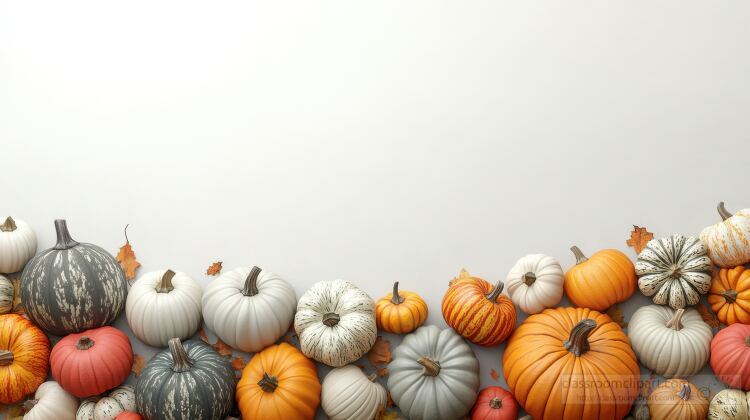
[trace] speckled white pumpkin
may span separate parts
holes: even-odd
[[[13,284],[9,279],[1,275],[0,276],[0,314],[4,314],[10,312],[13,307],[13,303],[15,295],[15,292]]]
[[[110,392],[108,396],[97,398],[90,398],[83,401],[78,408],[75,416],[76,420],[113,420],[121,413],[128,411],[136,411],[134,388],[128,385],[123,385]]]
[[[37,249],[37,242],[35,233],[27,223],[21,220],[14,220],[12,217],[8,216],[0,220],[0,256],[0,273],[14,273],[22,270],[24,266],[34,255]]]
[[[201,309],[202,287],[185,273],[168,270],[158,270],[144,274],[133,283],[127,297],[126,304],[126,314],[128,323],[134,334],[138,339],[151,346],[158,347],[166,347],[168,342],[172,338],[186,339],[192,337],[200,327],[201,319]]]
[[[207,326],[224,342],[233,348],[252,353],[259,351],[275,342],[288,331],[293,320],[297,303],[296,294],[292,286],[277,274],[254,267],[239,267],[223,274],[208,284],[202,298],[203,316]]]
[[[48,420],[52,419],[59,420],[71,420],[76,419],[76,410],[78,406],[78,400],[66,391],[55,381],[48,381],[41,384],[37,390],[33,399],[25,405],[32,408],[23,416],[23,420]]]
[[[632,347],[641,363],[658,374],[668,378],[675,377],[684,377],[696,374],[708,361],[710,349],[710,343],[713,336],[712,330],[703,320],[697,310],[691,308],[674,310],[668,307],[656,305],[648,305],[640,308],[634,313],[629,322],[628,329],[628,334]]]
[[[552,257],[541,254],[533,254],[520,258],[511,269],[506,279],[505,285],[512,300],[524,313],[531,314],[539,313],[545,309],[556,306],[561,300],[563,295],[564,273],[558,261]]]
[[[750,393],[746,393],[741,390],[735,389],[724,389],[717,393],[710,402],[707,418],[711,420],[745,420],[750,419]]]
[[[471,348],[464,339],[451,329],[441,329],[431,325],[418,328],[414,333],[406,335],[401,343],[393,352],[393,359],[388,366],[389,375],[387,385],[394,402],[409,419],[416,420],[451,420],[460,418],[468,413],[476,401],[480,384],[479,375],[479,363]]]
[[[706,246],[709,257],[715,264],[721,267],[733,267],[750,262],[750,208],[740,210],[733,215],[725,208],[724,203],[720,202],[717,209],[723,221],[711,226],[704,228],[699,236]]]
[[[383,386],[376,382],[377,375],[373,374],[368,377],[361,369],[353,365],[348,365],[331,370],[323,380],[321,395],[321,405],[324,411],[328,415],[330,420],[372,420],[376,415],[387,403],[387,394]]]
[[[344,280],[319,281],[301,297],[298,303],[294,326],[300,342],[302,352],[308,357],[334,367],[342,366],[357,360],[370,350],[378,336],[374,308],[374,301],[363,291],[352,283]]]

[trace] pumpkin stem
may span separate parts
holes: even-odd
[[[523,282],[528,286],[531,286],[536,280],[537,279],[535,273],[531,272],[526,272],[522,277]]]
[[[95,342],[90,338],[86,336],[83,336],[78,340],[76,344],[76,348],[79,350],[87,350],[92,347],[94,346]]]
[[[587,352],[590,348],[588,340],[590,334],[597,326],[595,321],[587,318],[577,323],[571,330],[569,339],[563,343],[565,348],[576,356],[580,356]]]
[[[32,399],[24,402],[23,405],[24,410],[28,413],[31,409],[33,409],[36,404],[38,404],[39,400],[37,399]]]
[[[189,371],[192,366],[192,362],[189,357],[181,342],[179,338],[173,338],[168,341],[169,349],[173,359],[172,370],[176,372],[182,372]]]
[[[1,226],[0,224],[0,231],[5,232],[11,232],[16,230],[17,228],[16,224],[13,218],[9,216],[8,216],[5,221]]]
[[[405,299],[399,295],[398,291],[398,287],[399,283],[398,281],[394,283],[391,302],[396,305],[403,303]]]
[[[668,328],[672,328],[673,330],[678,331],[682,329],[683,325],[681,324],[681,320],[684,314],[685,310],[685,309],[681,308],[676,311],[671,319],[667,322],[665,326]]]
[[[504,287],[504,283],[500,280],[499,280],[494,287],[486,296],[487,299],[494,303],[495,303],[497,298],[501,293]]]
[[[377,374],[375,373],[371,373],[367,378],[369,381],[374,383],[375,382],[377,378]]]
[[[500,409],[502,406],[502,401],[500,398],[496,397],[495,397],[490,400],[489,404],[492,409]]]
[[[718,203],[717,209],[719,213],[722,218],[722,220],[726,220],[731,217],[732,217],[732,213],[727,210],[726,209],[723,201]]]
[[[730,290],[725,290],[722,294],[722,295],[728,303],[732,303],[732,304],[736,302],[738,294],[737,291],[736,291],[732,289],[728,289]]]
[[[577,246],[573,245],[570,249],[573,253],[576,258],[576,265],[586,262],[588,259]]]
[[[278,380],[275,376],[271,376],[264,372],[262,379],[257,383],[261,388],[265,392],[274,392],[278,385]]]
[[[14,361],[14,355],[12,351],[6,350],[0,350],[0,366],[6,366],[12,364]]]
[[[257,279],[262,270],[258,266],[253,266],[245,281],[244,287],[241,293],[245,296],[256,296],[259,292],[257,286]]]
[[[338,324],[340,320],[340,316],[338,314],[334,313],[325,313],[323,317],[322,321],[326,326],[331,327],[332,327]]]
[[[533,417],[529,415],[526,415],[520,418],[518,419],[521,420],[533,420]]]
[[[682,386],[681,390],[677,393],[677,396],[681,398],[682,400],[687,401],[690,399],[691,395],[691,389],[689,383],[685,382]]]
[[[424,367],[422,374],[425,376],[429,376],[433,377],[438,375],[441,369],[440,362],[425,356],[424,356],[417,360],[417,362]]]
[[[746,346],[750,347],[750,336],[746,337],[745,341],[744,341],[746,345]]]
[[[157,293],[168,293],[175,289],[172,283],[172,279],[176,274],[172,269],[168,269],[163,275],[156,289]]]
[[[58,219],[54,221],[57,237],[57,243],[53,249],[58,250],[66,250],[74,247],[80,244],[77,241],[73,240],[68,230],[65,219]]]

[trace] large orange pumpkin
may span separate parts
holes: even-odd
[[[49,364],[50,344],[47,336],[27,319],[17,314],[0,315],[0,404],[10,404],[19,401],[29,394],[33,393],[46,380]]]
[[[294,420],[313,419],[320,400],[321,385],[318,379],[315,364],[296,348],[286,343],[270,346],[255,355],[245,367],[236,389],[236,400],[243,418],[249,419],[286,420]]]
[[[411,332],[423,324],[427,318],[428,310],[426,302],[415,292],[405,291],[399,291],[398,286],[400,282],[395,282],[393,286],[393,292],[378,300],[376,304],[376,315],[377,327],[387,332],[398,334],[403,334]]]
[[[707,299],[713,311],[721,322],[727,325],[733,324],[737,322],[745,324],[750,324],[750,271],[743,266],[739,266],[732,268],[722,268],[715,273],[713,278]]]
[[[607,315],[585,308],[554,308],[529,317],[516,330],[509,340],[502,359],[505,379],[517,401],[536,420],[552,419],[567,420],[621,419],[627,415],[633,402],[639,394],[639,367],[634,353],[627,337],[616,323]]]
[[[617,303],[625,301],[634,293],[637,283],[634,264],[624,253],[614,249],[607,249],[597,252],[588,258],[574,245],[571,249],[576,258],[576,265],[570,268],[565,275],[564,288],[565,293],[575,306],[588,308],[600,311],[605,310]]]
[[[515,327],[517,317],[515,307],[511,300],[501,293],[505,285],[500,281],[494,286],[490,283],[480,278],[466,275],[458,278],[451,282],[442,302],[442,314],[448,325],[463,337],[479,345],[486,346],[494,346],[504,341],[511,333]]]

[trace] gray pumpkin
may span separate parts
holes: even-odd
[[[218,420],[226,417],[233,404],[235,385],[234,373],[227,359],[218,354],[212,347],[201,341],[189,340],[181,343],[178,337],[168,341],[169,348],[158,353],[149,361],[138,379],[135,392],[137,410],[147,420],[167,419],[172,420]]]
[[[127,290],[127,284],[120,266],[110,254],[99,246],[77,242],[71,238],[64,220],[56,220],[57,244],[52,248],[42,252],[33,258],[24,269],[21,282],[21,300],[30,319],[44,330],[52,334],[61,336],[111,324],[121,312],[124,307]]]

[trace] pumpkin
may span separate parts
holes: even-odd
[[[204,293],[202,301],[203,314],[206,324],[219,338],[230,346],[246,352],[257,352],[272,344],[288,331],[292,322],[297,303],[296,294],[292,286],[280,276],[268,271],[264,271],[257,267],[240,267],[223,274],[209,284]]]
[[[709,405],[707,418],[713,420],[746,420],[750,418],[750,395],[740,390],[734,389],[725,389],[720,391],[714,396]]]
[[[727,211],[722,201],[718,206],[718,212],[723,220],[720,223],[707,227],[701,231],[700,237],[701,241],[705,244],[708,255],[713,263],[721,267],[732,267],[745,264],[750,262],[750,209],[743,209],[739,211],[734,215]]]
[[[505,284],[499,280],[495,286],[478,277],[465,276],[455,279],[450,285],[442,300],[442,314],[447,324],[462,336],[479,345],[486,346],[494,346],[506,340],[515,327],[517,317],[514,304],[509,298],[501,293]]]
[[[133,353],[129,339],[123,332],[111,326],[107,326],[78,333],[70,334],[59,341],[52,350],[50,360],[52,375],[59,384],[67,391],[76,397],[83,398],[100,394],[121,384],[126,380],[130,373],[134,359]]]
[[[133,283],[128,294],[126,302],[126,316],[130,327],[136,337],[143,342],[153,347],[165,347],[170,339],[174,337],[184,339],[194,336],[201,324],[201,307],[202,287],[185,273],[168,270],[159,270],[144,274]]]
[[[286,343],[273,345],[255,354],[243,370],[241,378],[236,388],[236,400],[243,418],[252,419],[285,420],[301,420],[314,418],[320,399],[321,386],[318,378],[316,365],[296,348]]]
[[[711,346],[710,365],[717,378],[728,385],[732,388],[737,388],[746,391],[750,391],[750,325],[736,323],[720,330],[714,337],[711,342]]]
[[[76,419],[76,410],[78,406],[78,400],[67,392],[55,381],[48,381],[41,384],[34,395],[33,399],[25,401],[24,406],[27,411],[23,418],[25,420],[47,420],[51,419],[62,420],[72,420]]]
[[[618,250],[612,249],[606,249],[597,252],[590,257],[586,257],[576,245],[570,248],[576,258],[576,264],[565,273],[564,292],[575,306],[604,311],[617,303],[625,301],[631,297],[636,288],[636,277],[633,263],[625,254]]]
[[[25,396],[34,392],[46,380],[49,363],[50,345],[49,340],[45,334],[28,320],[17,314],[0,315],[0,404],[11,404],[21,400]]]
[[[721,322],[728,325],[738,322],[747,324],[750,323],[750,271],[743,266],[739,266],[732,268],[722,268],[714,273],[707,299],[713,311]]]
[[[378,300],[375,307],[376,315],[377,327],[387,332],[397,334],[403,334],[411,332],[424,323],[427,317],[428,311],[427,304],[417,293],[408,291],[398,290],[399,282],[395,282],[393,286],[393,292]]]
[[[566,308],[545,309],[541,314],[532,315],[519,326],[511,337],[504,352],[502,362],[505,380],[517,401],[536,420],[552,419],[567,420],[620,419],[627,415],[633,402],[639,394],[639,367],[627,337],[616,323],[607,315],[585,308]],[[592,398],[592,393],[599,395]]]
[[[709,291],[711,276],[711,262],[707,256],[705,247],[699,239],[676,234],[668,237],[657,239],[652,239],[639,254],[635,267],[638,278],[638,285],[643,294],[652,298],[654,303],[662,305],[668,305],[675,309],[679,309],[697,304],[701,294],[705,294]]]
[[[52,334],[60,336],[110,324],[114,321],[123,309],[127,292],[127,284],[119,264],[107,251],[95,245],[75,242],[71,237],[64,220],[56,220],[57,243],[54,247],[39,254],[30,261],[23,271],[21,285],[21,300],[30,319],[44,330]]]
[[[137,411],[148,420],[168,418],[174,420],[218,420],[226,417],[233,404],[235,384],[234,372],[227,359],[218,354],[212,347],[202,341],[190,340],[182,342],[176,337],[168,341],[169,348],[158,353],[148,362],[138,379],[135,390]]]
[[[711,329],[704,321],[699,313],[694,309],[679,309],[675,311],[668,307],[656,305],[649,305],[639,308],[633,315],[628,325],[628,337],[638,358],[643,365],[652,370],[657,374],[667,377],[682,377],[694,375],[705,365],[709,358],[710,345],[713,334]]]
[[[131,411],[127,411],[120,414],[118,414],[115,418],[115,420],[143,420],[142,416],[136,412]]]
[[[401,343],[393,352],[393,358],[388,367],[389,376],[387,383],[393,401],[409,419],[440,420],[456,419],[468,413],[476,401],[479,387],[479,363],[471,348],[460,336],[450,329],[440,329],[433,325],[421,327],[405,337]]]
[[[516,420],[519,408],[515,399],[511,393],[501,387],[495,386],[491,386],[481,390],[473,407],[471,413],[471,420]]]
[[[328,416],[330,420],[372,420],[380,410],[386,406],[387,402],[386,390],[380,384],[375,381],[377,375],[373,374],[368,377],[361,369],[353,365],[349,365],[333,369],[327,374],[322,383],[321,404],[324,411]]]
[[[373,300],[362,290],[350,282],[343,280],[319,281],[299,299],[294,322],[294,327],[298,336],[302,352],[308,357],[334,367],[339,367],[355,361],[369,351],[377,337],[377,330]]]
[[[13,283],[7,278],[1,275],[0,276],[0,314],[4,314],[9,312],[13,309],[13,305],[15,294]]]
[[[539,313],[546,308],[557,306],[563,295],[564,273],[558,261],[551,257],[541,254],[534,254],[523,257],[517,261],[508,274],[505,282],[512,301],[519,306],[524,313],[531,314]]]
[[[668,379],[653,390],[648,398],[648,403],[651,420],[670,420],[674,419],[687,420],[702,420],[706,418],[708,411],[708,401],[699,388],[683,379]]]
[[[111,391],[107,396],[100,398],[91,398],[84,400],[78,408],[76,414],[76,420],[112,420],[118,417],[122,413],[135,411],[136,408],[134,388],[128,385],[123,385]]]
[[[0,226],[0,273],[14,273],[22,270],[25,264],[33,257],[36,252],[37,246],[37,241],[35,233],[27,223],[21,220],[15,220],[9,215]]]

